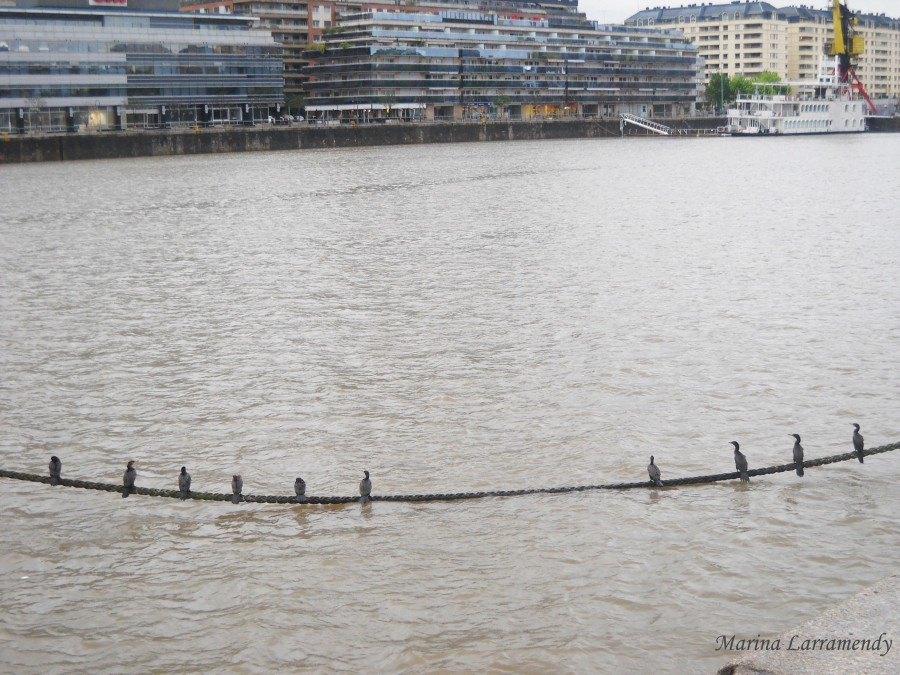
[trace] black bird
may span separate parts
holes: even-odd
[[[859,433],[860,428],[859,424],[854,423],[852,424],[855,428],[852,438],[854,449],[857,454],[858,459],[860,463],[864,463],[864,457],[863,453],[864,447],[864,438]]]
[[[648,472],[650,479],[651,483],[657,486],[662,486],[663,484],[660,479],[661,473],[659,468],[654,462],[654,458],[652,455],[650,458],[650,463],[648,466]]]
[[[295,501],[298,503],[303,503],[306,501],[306,497],[305,493],[306,487],[305,481],[300,477],[296,477],[294,485],[295,493],[296,496]]]
[[[747,460],[744,454],[740,452],[738,442],[732,441],[731,443],[734,447],[734,455],[736,468],[740,473],[740,480],[743,482],[749,482],[748,469],[748,465]]]
[[[242,498],[242,493],[243,481],[241,475],[233,475],[231,485],[233,494],[232,499],[232,504],[239,504]]]
[[[55,455],[51,457],[49,465],[50,484],[54,486],[59,484],[61,473],[61,460]]]
[[[123,498],[127,498],[132,492],[134,492],[136,476],[136,471],[133,466],[134,461],[129,461],[123,476],[123,490],[122,494]]]
[[[186,467],[182,466],[179,476],[179,488],[181,500],[185,500],[190,498],[191,478],[190,474],[186,472]]]
[[[804,451],[801,442],[801,437],[797,434],[791,434],[796,439],[793,448],[793,460],[796,465],[796,474],[801,477],[804,475],[803,463]]]
[[[360,494],[361,496],[359,502],[364,503],[369,502],[372,488],[372,483],[369,477],[369,472],[364,470],[365,478],[360,481],[359,488]]]

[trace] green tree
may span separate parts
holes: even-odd
[[[756,89],[761,95],[773,95],[789,91],[790,87],[786,85],[774,86],[776,83],[780,83],[781,79],[779,75],[772,71],[764,71],[756,75],[752,80]]]
[[[748,96],[754,93],[755,89],[754,83],[748,78],[742,75],[738,75],[731,79],[731,93],[730,100],[734,100],[741,95]]]
[[[728,101],[733,100],[731,94],[731,83],[728,77],[725,73],[717,72],[712,75],[705,91],[705,99],[710,106],[717,109],[723,109]]]
[[[502,118],[504,115],[507,107],[513,100],[508,96],[503,94],[499,94],[491,100],[492,104],[497,111],[498,112],[498,116]]]
[[[396,94],[392,91],[386,91],[376,99],[385,106],[385,111],[384,113],[386,117],[390,117],[390,112],[392,108],[398,101]]]
[[[293,93],[295,94],[290,94],[285,97],[285,106],[287,114],[302,115],[305,113],[305,105],[306,97],[302,94]]]

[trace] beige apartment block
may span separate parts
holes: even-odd
[[[743,75],[751,77],[765,71],[772,71],[787,80],[789,67],[788,56],[789,25],[781,21],[769,19],[730,19],[726,20],[685,23],[682,28],[687,38],[698,47],[698,51],[705,61],[707,75],[716,72],[724,72],[730,76]]]
[[[865,38],[865,50],[860,58],[857,73],[871,94],[877,97],[900,98],[900,19],[888,19],[884,17],[861,16],[857,31]]]
[[[800,81],[817,77],[820,57],[825,54],[825,44],[833,35],[832,12],[825,8],[830,4],[822,0],[820,9],[803,6],[778,7],[766,2],[732,2],[725,4],[700,4],[677,7],[661,7],[640,11],[625,21],[626,25],[644,27],[679,28],[697,48],[705,63],[704,81],[714,73],[723,72],[730,76],[743,75],[751,78],[763,71],[774,71],[785,81]],[[865,48],[855,71],[872,97],[879,98],[895,98],[900,96],[900,19],[882,15],[860,14],[856,32],[865,39]]]

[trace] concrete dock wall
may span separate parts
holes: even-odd
[[[900,596],[900,575],[894,575],[879,582],[847,600],[829,608],[808,622],[775,638],[762,641],[750,636],[742,642],[744,655],[718,671],[718,675],[845,675],[849,673],[865,673],[869,675],[895,675],[900,672]]]
[[[893,116],[895,117],[883,118],[868,118],[868,127],[870,131],[877,132],[896,132],[900,131],[900,116]]]
[[[482,142],[517,140],[620,137],[619,120],[571,120],[570,121],[404,124],[376,124],[360,126],[303,125],[279,127],[227,128],[89,133],[48,135],[8,136],[0,141],[0,164],[76,160],[284,150],[433,143]],[[699,119],[659,121],[678,128],[714,128],[724,123],[720,117]],[[627,133],[646,133],[640,129],[629,127]]]
[[[281,127],[266,126],[250,128],[217,127],[200,129],[114,132],[16,136],[6,134],[0,141],[0,164],[203,154],[434,143],[485,142],[528,140],[619,137],[621,133],[618,119],[565,121],[408,124],[376,124],[357,126],[298,125]],[[724,118],[693,118],[673,120],[654,120],[678,129],[714,129],[725,124]],[[877,132],[900,132],[900,117],[869,119],[870,130]],[[647,131],[630,125],[626,129],[627,135],[648,135]]]

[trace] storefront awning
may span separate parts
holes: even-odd
[[[422,109],[426,108],[426,104],[422,103],[399,103],[395,104],[373,103],[361,103],[357,104],[343,104],[321,105],[309,105],[305,106],[306,112],[333,111],[358,110],[384,110],[388,108],[395,109]]]

